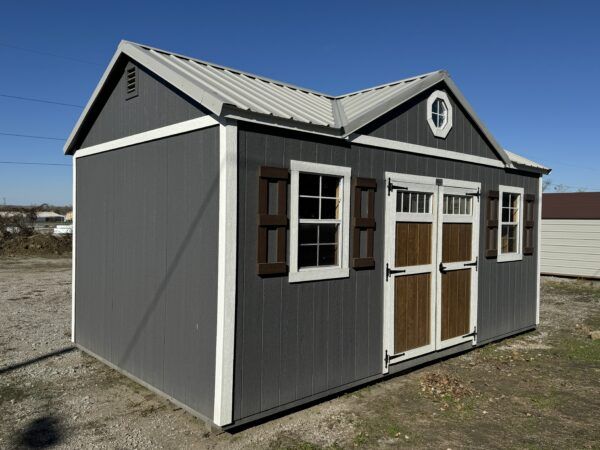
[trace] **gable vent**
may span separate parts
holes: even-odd
[[[126,68],[126,100],[136,97],[138,95],[137,74],[137,69],[135,66],[131,65]]]

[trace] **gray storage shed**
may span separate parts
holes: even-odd
[[[549,169],[503,149],[488,131],[446,72],[438,71],[336,97],[134,43],[122,42],[65,145],[65,153],[73,156],[74,183],[73,340],[79,347],[219,427],[233,427],[301,405],[424,363],[537,327],[539,307],[539,231],[541,175]]]

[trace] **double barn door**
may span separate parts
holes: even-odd
[[[462,181],[386,173],[386,203],[384,290],[384,372],[394,363],[475,339],[477,296],[477,275],[479,232],[479,184]]]

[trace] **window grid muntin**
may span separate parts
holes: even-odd
[[[443,207],[443,214],[448,215],[472,215],[472,197],[466,195],[448,194],[444,194]]]
[[[318,176],[319,182],[319,195],[299,194],[299,204],[301,198],[309,198],[318,199],[318,218],[298,218],[299,226],[305,224],[312,225],[316,225],[317,233],[317,243],[301,243],[300,229],[298,236],[298,270],[320,267],[341,267],[341,256],[340,254],[341,248],[340,244],[341,238],[342,211],[341,210],[343,198],[343,177],[335,175],[319,174],[311,174],[307,172],[299,172],[299,187],[298,191],[300,192],[301,176],[307,174]],[[337,225],[336,234],[336,243],[320,243],[320,237],[321,225],[333,225]],[[335,246],[336,250],[335,255],[335,264],[319,265],[320,255],[320,247]],[[335,178],[338,182],[337,187],[338,197],[322,196],[323,178]],[[301,266],[300,262],[302,258],[301,251],[302,247],[316,247],[317,252],[316,255],[316,265],[307,265]],[[335,213],[336,219],[322,219],[322,200],[336,200]]]
[[[502,254],[520,254],[519,232],[520,226],[520,211],[521,193],[513,192],[502,192],[500,218],[500,245],[498,250]],[[507,213],[508,220],[505,220],[505,212]],[[504,204],[507,199],[508,205]]]
[[[444,100],[440,98],[436,98],[432,104],[431,117],[433,122],[436,127],[440,129],[444,127],[447,121],[448,117],[448,109],[446,104]]]
[[[396,212],[406,214],[431,214],[432,197],[432,192],[412,191],[397,191],[396,206]],[[413,210],[413,205],[415,205],[417,209]],[[405,198],[408,201],[405,203]],[[406,210],[404,209],[406,204]]]

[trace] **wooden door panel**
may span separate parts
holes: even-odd
[[[441,337],[442,341],[469,333],[471,292],[471,269],[464,269],[452,271],[442,274]]]
[[[430,343],[430,323],[431,283],[431,274],[426,273],[414,275],[399,276],[395,278],[394,294],[395,300],[394,334],[395,338],[394,353],[400,353],[426,345]]]
[[[431,263],[432,227],[432,223],[408,222],[396,222],[396,236],[395,267],[401,267],[430,264]]]
[[[442,262],[448,263],[452,262],[467,261],[471,260],[472,256],[472,223],[444,223],[442,233]]]

